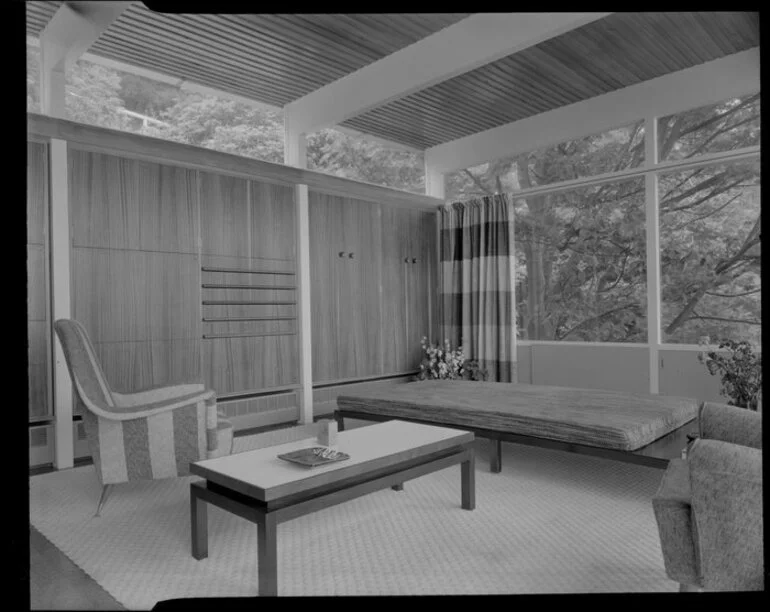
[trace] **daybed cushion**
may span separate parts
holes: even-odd
[[[490,382],[435,380],[396,385],[359,395],[340,395],[336,401],[340,409],[349,408],[361,412],[400,418],[412,418],[451,425],[479,428],[625,451],[637,450],[696,418],[698,410],[697,400],[689,398],[562,387]]]

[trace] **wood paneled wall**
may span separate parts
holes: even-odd
[[[50,371],[48,266],[48,249],[47,245],[48,225],[47,205],[48,201],[48,148],[46,144],[37,142],[27,142],[27,303],[28,367],[29,419],[51,416],[51,402],[49,385]]]
[[[88,330],[108,380],[116,391],[130,391],[154,385],[201,380],[200,347],[200,258],[197,252],[199,229],[197,171],[69,148],[70,214],[72,234],[72,314]]]
[[[118,391],[131,391],[149,386],[198,380],[215,389],[221,398],[233,400],[268,390],[292,398],[298,385],[299,364],[294,184],[301,183],[311,187],[311,240],[314,381],[342,381],[403,372],[415,368],[406,352],[410,334],[407,318],[411,308],[426,309],[426,304],[408,301],[405,292],[411,283],[402,263],[384,263],[385,252],[402,253],[409,240],[415,215],[431,215],[439,200],[319,173],[43,116],[28,115],[30,138],[58,138],[68,142],[71,255],[71,313],[87,328],[111,385]],[[51,346],[47,287],[48,145],[34,143],[29,149],[28,227],[29,317],[31,401],[30,414],[47,411]],[[398,246],[386,246],[396,236]],[[398,229],[391,229],[391,213]]]
[[[313,380],[318,383],[408,372],[417,368],[421,357],[420,338],[431,335],[431,284],[435,278],[435,213],[407,208],[400,208],[311,191],[309,197],[311,236],[311,285]]]

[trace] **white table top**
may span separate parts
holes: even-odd
[[[324,485],[375,469],[450,448],[474,439],[473,433],[455,429],[393,420],[337,433],[336,449],[349,455],[349,459],[309,468],[278,458],[280,454],[320,445],[316,437],[212,459],[196,462],[190,467],[193,473],[215,483],[224,485],[266,501],[289,493]]]

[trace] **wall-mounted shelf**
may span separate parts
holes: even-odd
[[[207,267],[200,267],[203,272],[237,273],[240,274],[261,274],[284,275],[288,275],[292,276],[296,275],[296,272],[266,270],[264,270],[229,268]]]
[[[230,289],[261,290],[296,290],[296,285],[255,285],[233,284],[216,284],[204,283],[201,288],[208,289]]]
[[[247,333],[203,334],[202,339],[238,338],[245,337],[255,337],[278,336],[293,336],[298,333],[295,331],[288,331],[284,332],[269,332]]]
[[[254,317],[234,317],[230,318],[222,317],[203,317],[202,322],[213,323],[242,322],[259,321],[291,320],[296,320],[297,316],[258,316]]]

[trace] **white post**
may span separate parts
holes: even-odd
[[[69,218],[67,142],[53,138],[50,142],[50,222],[51,316],[51,321],[71,317],[70,282],[70,243]],[[55,465],[57,469],[72,468],[74,460],[72,385],[60,343],[54,338],[53,343],[53,359],[55,434]]]
[[[658,177],[655,172],[651,171],[645,175],[646,230],[647,296],[647,313],[650,379],[650,393],[659,394],[659,354],[661,345],[660,312],[660,239]],[[651,170],[658,161],[658,124],[657,117],[651,116],[645,119],[645,165]]]
[[[301,424],[312,423],[313,419],[312,356],[310,261],[308,188],[307,184],[296,184],[295,189],[295,217],[297,292],[297,308],[299,364],[299,376],[300,388],[298,392]],[[285,128],[285,164],[303,168],[307,168],[306,137],[292,129],[293,125],[291,113],[285,112],[284,116]]]
[[[39,64],[40,80],[40,95],[41,113],[47,115],[60,118],[65,118],[65,62],[56,60],[61,56],[61,52],[54,43],[41,39],[40,44]]]

